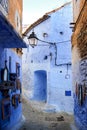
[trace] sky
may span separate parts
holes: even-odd
[[[23,25],[29,25],[33,23],[38,19],[43,16],[46,12],[52,11],[52,10],[57,8],[64,4],[65,2],[72,1],[70,0],[23,0]]]

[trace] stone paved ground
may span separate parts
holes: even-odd
[[[52,113],[42,112],[41,109],[38,109],[44,106],[44,103],[36,103],[31,101],[27,101],[24,97],[23,99],[23,112],[25,119],[25,121],[20,129],[21,130],[77,130],[75,126],[74,125],[73,120],[73,116],[69,115],[65,113]]]

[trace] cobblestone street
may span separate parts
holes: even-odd
[[[21,126],[20,130],[77,130],[75,126],[74,125],[73,120],[73,116],[69,115],[65,113],[54,113],[56,112],[52,113],[42,112],[41,109],[38,108],[44,107],[44,103],[36,103],[33,101],[27,101],[24,97],[23,99],[23,112],[25,119],[25,123],[24,121],[22,128]]]

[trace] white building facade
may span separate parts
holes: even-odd
[[[60,111],[64,112],[73,113],[73,101],[72,82],[72,78],[71,51],[71,38],[72,30],[68,27],[70,27],[70,22],[72,22],[72,3],[70,2],[50,12],[45,14],[43,17],[38,20],[27,29],[24,34],[28,36],[34,31],[38,38],[39,38],[45,41],[47,41],[45,42],[38,41],[38,45],[33,48],[29,45],[27,49],[23,49],[23,61],[22,59],[23,65],[23,86],[28,95],[30,90],[32,93],[32,99],[40,101],[45,101],[46,103],[47,104],[55,106],[56,111]],[[24,37],[24,40],[28,43],[27,37]],[[46,43],[48,41],[51,43]],[[50,44],[53,43],[55,44]]]

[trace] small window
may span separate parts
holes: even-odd
[[[63,32],[61,30],[60,34],[63,35]]]
[[[19,13],[16,9],[15,15],[15,19],[16,29],[18,31],[20,31],[20,19],[21,21]]]
[[[48,58],[48,56],[46,56],[45,55],[44,60],[47,60]]]
[[[19,21],[17,16],[17,27],[19,27]]]
[[[33,63],[33,60],[31,60],[31,63]]]
[[[44,38],[49,36],[48,35],[47,33],[43,33],[43,36]]]

